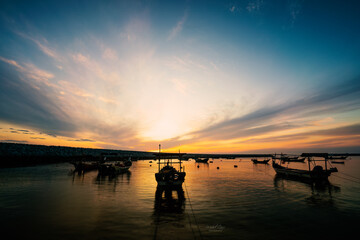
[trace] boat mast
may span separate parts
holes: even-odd
[[[159,170],[158,170],[160,173],[160,156],[161,148],[161,144],[159,144],[159,162],[158,166]]]
[[[180,169],[180,173],[182,169],[181,163],[181,159],[180,148],[179,151],[179,155]]]
[[[325,162],[325,170],[327,173],[327,157],[324,156]]]

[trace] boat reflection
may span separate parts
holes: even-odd
[[[176,239],[188,239],[192,238],[191,231],[190,233],[185,212],[185,200],[184,191],[182,186],[168,187],[170,186],[158,186],[155,193],[154,211],[153,218],[155,228],[154,231],[154,235],[153,239],[158,239],[160,236],[160,239]],[[174,236],[174,233],[180,231],[182,232],[181,236]]]
[[[128,184],[130,183],[131,175],[131,171],[127,171],[127,172],[119,174],[113,175],[106,175],[98,173],[97,177],[96,175],[95,183],[101,185],[112,183],[124,182]]]
[[[275,175],[274,184],[275,190],[281,192],[285,193],[289,190],[293,191],[295,189],[298,193],[302,192],[306,196],[305,199],[306,203],[310,205],[323,206],[334,206],[334,201],[333,194],[341,191],[341,188],[330,183],[331,182],[312,183],[307,181],[303,181],[296,179],[291,178],[280,175]]]
[[[197,169],[202,168],[210,169],[209,168],[209,163],[205,162],[206,163],[202,162],[195,162]]]
[[[165,212],[172,213],[181,213],[183,212],[185,207],[184,203],[185,199],[184,191],[182,187],[183,186],[176,186],[172,187],[164,186],[159,186],[158,184],[155,194],[155,213],[161,213]]]

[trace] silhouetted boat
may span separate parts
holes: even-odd
[[[77,162],[72,162],[73,166],[74,164],[75,170],[73,171],[80,172],[89,172],[87,171],[97,170],[99,166],[99,163],[97,162],[89,162],[83,161],[79,161]]]
[[[169,165],[165,165],[158,173],[155,173],[155,177],[158,184],[158,185],[165,186],[181,186],[185,179],[186,172],[181,172],[177,170],[173,167]]]
[[[155,178],[158,184],[158,186],[171,187],[177,187],[181,186],[185,179],[186,173],[184,172],[184,168],[181,166],[181,161],[180,159],[179,162],[173,162],[172,160],[168,159],[163,162],[161,162],[161,157],[164,157],[168,154],[160,153],[161,149],[161,145],[159,145],[159,149],[158,160],[159,169],[158,173],[155,173]],[[175,169],[172,165],[177,163],[178,163],[180,164],[180,168],[179,170]],[[179,152],[179,158],[181,159],[181,154]],[[161,168],[161,165],[165,166]]]
[[[342,160],[348,159],[346,158],[349,156],[342,155],[338,156],[330,155],[327,157],[327,160],[331,160],[331,163],[338,164],[343,164],[346,162]]]
[[[259,164],[257,163],[262,164],[269,164],[267,163],[271,160],[269,159],[260,160],[256,159],[251,159],[251,161],[255,164]]]
[[[344,156],[337,156],[331,155],[326,158],[329,160],[343,160],[347,159],[347,156],[342,155]]]
[[[334,172],[338,172],[337,168],[327,168],[327,160],[326,156],[328,155],[323,155],[324,159],[325,160],[314,160],[311,154],[310,153],[307,157],[308,163],[308,170],[296,169],[285,167],[281,165],[282,161],[280,161],[280,164],[276,163],[274,159],[273,160],[272,165],[278,176],[279,175],[283,175],[283,176],[296,178],[308,180],[313,181],[322,181],[326,180],[327,181],[329,176]],[[325,169],[321,166],[315,163],[319,161],[324,161],[325,163]],[[311,171],[311,162],[315,165]],[[316,154],[317,157],[321,156],[320,154]]]
[[[346,162],[344,161],[332,160],[331,163],[336,164],[343,164]]]
[[[303,157],[300,158],[300,156],[290,156],[286,154],[281,153],[280,156],[277,156],[277,154],[273,155],[272,159],[278,159],[284,162],[305,162],[305,158]]]
[[[126,172],[129,170],[132,165],[131,159],[129,157],[129,160],[125,161],[119,161],[115,163],[104,163],[100,164],[98,168],[99,170],[99,174],[104,175],[114,175]]]
[[[207,163],[209,159],[210,158],[196,158],[195,161],[201,163]]]

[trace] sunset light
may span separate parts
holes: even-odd
[[[231,2],[217,1],[207,4],[190,1],[175,3],[169,2],[115,1],[111,6],[91,1],[86,2],[86,8],[81,4],[68,5],[62,2],[55,5],[24,1],[14,4],[4,2],[1,12],[0,85],[0,141],[5,142],[136,150],[153,150],[161,142],[166,150],[174,150],[181,146],[187,152],[220,152],[273,151],[282,148],[300,152],[305,149],[332,149],[342,151],[359,150],[360,122],[359,37],[358,15],[350,10],[345,15],[330,4],[323,7],[334,14],[316,16],[306,4],[273,5],[258,1]]]

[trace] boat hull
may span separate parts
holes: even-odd
[[[336,164],[345,164],[345,162],[343,161],[331,161],[331,163]]]
[[[185,179],[186,174],[185,172],[181,172],[170,170],[172,171],[160,171],[160,172],[155,174],[155,178],[159,186],[181,186]]]
[[[103,164],[99,166],[99,173],[103,175],[114,175],[124,173],[130,170],[130,166],[119,166],[111,164]]]
[[[94,170],[97,170],[99,166],[99,164],[95,162],[73,162],[75,163],[71,163],[74,165],[75,169],[74,171],[79,172],[86,172]]]
[[[316,166],[313,170],[309,171],[310,170],[293,169],[284,167],[274,162],[273,163],[273,167],[277,175],[284,176],[290,178],[294,178],[312,181],[327,181],[332,172],[337,172],[337,169],[335,168],[329,170],[325,170],[320,166]]]
[[[267,163],[271,160],[265,160],[261,161],[254,159],[252,159],[252,162],[255,164],[269,164]]]
[[[209,159],[196,159],[195,161],[198,163],[207,163]]]

